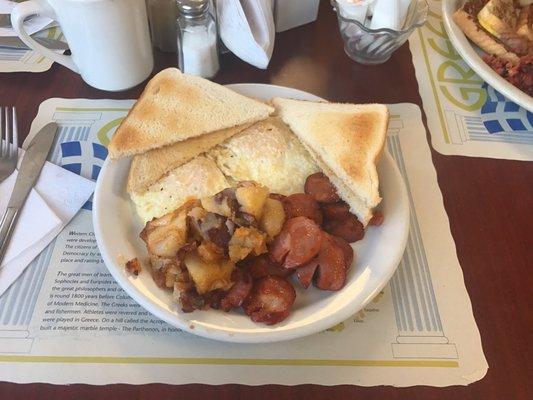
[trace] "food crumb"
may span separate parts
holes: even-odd
[[[142,269],[139,261],[136,257],[126,262],[125,267],[126,271],[131,274],[138,276]]]

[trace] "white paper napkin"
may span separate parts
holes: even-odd
[[[272,0],[217,0],[217,10],[220,29],[220,37],[228,49],[245,62],[262,69],[266,69],[268,65],[273,51],[275,35],[275,27],[273,17],[273,13]]]
[[[33,17],[28,20],[24,22],[24,27],[27,33],[31,35],[37,32],[42,30],[54,21],[50,19],[42,17]],[[15,2],[4,0],[0,0],[0,14],[10,14],[13,8],[16,4]],[[0,37],[13,36],[18,36],[12,28],[4,28],[0,27]]]
[[[35,187],[31,192],[21,212],[3,263],[0,267],[0,297],[22,273],[29,264],[61,231],[76,214],[93,193],[94,189],[94,182],[73,173],[53,164],[46,162]],[[17,176],[17,170],[12,175],[0,184],[0,216],[4,213]]]

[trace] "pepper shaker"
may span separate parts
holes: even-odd
[[[177,21],[177,45],[178,65],[181,71],[188,74],[197,75],[206,78],[211,78],[215,76],[219,69],[218,46],[217,28],[213,13],[210,9],[210,0],[177,0],[178,11],[179,15]]]
[[[177,8],[175,0],[146,0],[147,9],[149,20],[150,30],[152,42],[155,47],[164,52],[176,52],[176,30]]]

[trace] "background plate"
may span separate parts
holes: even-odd
[[[533,98],[524,92],[517,88],[500,76],[489,66],[482,60],[475,48],[475,45],[472,44],[453,20],[452,15],[464,2],[464,0],[444,0],[442,4],[442,11],[446,30],[451,41],[457,51],[468,65],[486,82],[496,90],[509,99],[529,111],[533,112]]]

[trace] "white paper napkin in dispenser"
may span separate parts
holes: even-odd
[[[274,0],[274,17],[276,29],[276,32],[281,32],[309,23],[315,21],[317,18],[320,0]]]
[[[262,69],[266,69],[268,65],[273,51],[275,36],[275,29],[273,17],[273,11],[272,0],[217,0],[217,11],[219,24],[220,36],[226,47],[239,58],[252,65]]]

